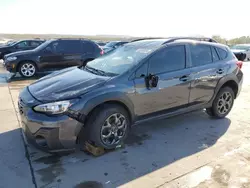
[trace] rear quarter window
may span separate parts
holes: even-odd
[[[82,43],[83,47],[83,51],[86,52],[92,52],[96,49],[94,48],[98,48],[98,46],[94,43],[87,41],[83,41]]]
[[[221,48],[217,47],[216,48],[216,49],[219,55],[221,60],[226,59],[228,55],[228,52],[225,50]]]

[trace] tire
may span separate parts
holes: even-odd
[[[37,71],[37,67],[36,67],[35,63],[28,61],[27,61],[20,63],[20,65],[18,67],[18,71],[22,77],[28,78],[33,76],[35,75]]]
[[[99,108],[95,109],[91,114],[86,123],[85,132],[86,130],[85,135],[88,135],[87,140],[92,142],[95,146],[101,147],[105,149],[113,149],[124,142],[130,130],[130,121],[128,113],[124,108],[119,105],[111,104],[105,104]],[[113,124],[116,116],[119,121],[119,125],[114,126]],[[115,131],[117,136],[123,136],[119,139],[114,139],[115,133]],[[124,123],[124,128],[120,129],[118,127],[120,126],[123,121]],[[111,127],[112,128],[108,128],[107,120],[108,122],[109,120]],[[107,136],[110,135],[110,137],[106,139],[107,138],[103,138],[103,135]],[[115,143],[111,143],[111,139],[115,141]]]
[[[214,100],[211,108],[207,108],[206,111],[209,116],[213,117],[218,118],[218,119],[223,118],[227,116],[231,110],[233,106],[234,102],[235,95],[232,89],[233,88],[228,87],[224,87],[220,89],[220,90],[216,96]]]

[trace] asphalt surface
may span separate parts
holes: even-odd
[[[240,187],[250,187],[248,183],[250,175],[248,169],[244,169],[248,166],[247,158],[250,162],[250,152],[245,149],[249,146],[250,133],[249,129],[250,119],[249,115],[250,109],[250,98],[248,94],[250,90],[250,62],[244,62],[243,69],[245,76],[242,91],[239,98],[235,102],[234,108],[227,118],[220,120],[215,120],[208,117],[204,112],[200,111],[174,117],[169,119],[147,123],[133,128],[129,137],[126,142],[125,146],[116,150],[99,157],[94,157],[78,150],[74,153],[67,155],[51,155],[40,151],[24,143],[20,128],[20,124],[17,109],[17,98],[21,89],[43,75],[39,75],[36,79],[24,80],[18,76],[7,81],[6,80],[9,76],[4,69],[0,67],[0,118],[2,122],[0,129],[0,149],[1,153],[0,158],[0,187],[46,187],[50,188],[54,187],[67,188],[72,187],[81,188],[92,187],[96,188],[103,187],[175,187],[233,187],[233,185]],[[243,160],[239,156],[244,156],[244,165],[240,167],[239,163]],[[244,174],[236,173],[238,169]]]

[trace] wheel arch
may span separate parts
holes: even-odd
[[[214,95],[211,101],[212,102],[216,96],[218,92],[219,92],[221,88],[225,87],[229,87],[232,88],[233,92],[234,90],[235,98],[236,98],[238,94],[239,89],[238,84],[238,82],[236,76],[231,75],[231,76],[226,77],[220,80],[216,87]]]
[[[33,63],[36,67],[38,70],[38,67],[35,61],[31,60],[20,60],[17,65],[16,68],[17,73],[18,72],[21,64],[25,62],[29,62]]]

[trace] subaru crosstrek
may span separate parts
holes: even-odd
[[[130,130],[131,126],[140,123],[150,120],[154,120],[205,108],[209,115],[216,118],[224,118],[233,107],[234,101],[240,92],[243,79],[243,74],[241,70],[242,65],[227,46],[217,43],[175,38],[139,40],[126,44],[110,53],[100,57],[90,62],[83,68],[68,68],[44,77],[23,89],[20,94],[18,103],[24,130],[29,140],[47,151],[55,151],[72,149],[78,141],[87,140],[97,146],[107,149],[115,148],[125,140]]]

